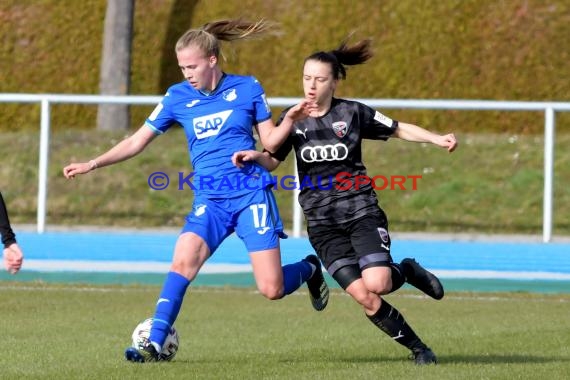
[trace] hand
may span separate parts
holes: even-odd
[[[20,248],[17,243],[13,243],[8,247],[4,249],[3,253],[3,257],[4,265],[7,271],[12,274],[15,274],[21,269],[23,261],[23,254]]]
[[[444,135],[438,136],[434,143],[435,144],[439,146],[447,149],[450,153],[454,151],[457,147],[458,143],[454,135],[455,134],[446,134],[448,135]]]
[[[63,168],[63,172],[64,176],[68,179],[73,179],[78,174],[83,174],[87,173],[93,169],[93,165],[89,162],[85,163],[73,163]]]
[[[239,151],[234,153],[231,158],[232,162],[235,166],[239,168],[242,168],[246,165],[243,163],[247,162],[256,161],[257,158],[260,153],[260,152],[253,150],[248,150],[244,151]]]
[[[286,117],[290,117],[293,122],[298,121],[307,118],[313,112],[317,112],[318,108],[317,104],[313,101],[304,98],[301,102],[289,109],[290,110],[286,113]]]

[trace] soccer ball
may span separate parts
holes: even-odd
[[[138,349],[141,349],[146,346],[149,338],[153,320],[152,318],[148,318],[137,325],[132,334],[132,346]],[[173,325],[163,345],[160,355],[162,360],[169,361],[175,357],[179,347],[179,337],[177,332]]]

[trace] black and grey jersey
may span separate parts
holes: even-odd
[[[16,242],[16,238],[14,233],[11,227],[5,203],[1,193],[0,194],[0,231],[1,241],[5,248]]]
[[[376,209],[379,205],[372,184],[355,184],[356,177],[367,175],[362,159],[362,139],[387,140],[398,127],[398,122],[390,118],[362,103],[343,99],[333,98],[330,111],[322,117],[310,117],[295,123],[292,132],[286,141],[273,156],[283,162],[292,148],[296,155],[300,189],[299,201],[303,209],[309,226],[320,225],[332,225],[357,219]],[[288,108],[280,116],[278,124],[282,121]]]

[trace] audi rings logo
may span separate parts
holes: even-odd
[[[339,143],[332,145],[326,145],[309,147],[305,147],[301,150],[300,154],[303,161],[309,163],[315,162],[332,161],[341,161],[346,159],[348,155],[348,150],[347,146],[341,143]]]

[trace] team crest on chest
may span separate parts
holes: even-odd
[[[236,89],[231,89],[223,92],[223,96],[222,94],[223,99],[229,102],[233,101],[233,100],[237,99],[237,96]]]
[[[347,133],[347,123],[343,121],[340,121],[332,123],[332,128],[335,134],[340,138],[344,137]]]

